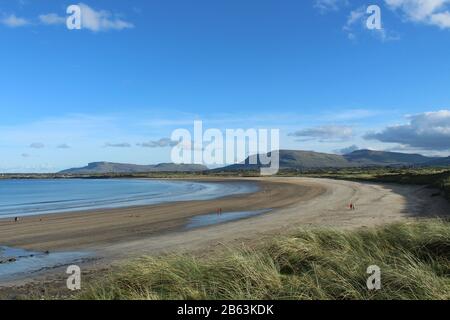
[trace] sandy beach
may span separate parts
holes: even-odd
[[[257,182],[260,188],[258,192],[225,197],[213,200],[177,202],[154,205],[24,217],[16,223],[11,218],[0,220],[0,245],[31,250],[48,251],[53,253],[75,251],[90,252],[91,258],[78,262],[87,277],[96,277],[97,273],[128,259],[144,255],[189,252],[199,255],[204,255],[228,246],[244,244],[252,246],[274,236],[285,234],[291,230],[303,227],[320,227],[349,228],[368,227],[398,221],[425,217],[446,216],[450,213],[450,205],[442,196],[436,196],[436,191],[422,186],[381,184],[310,178],[249,178],[240,180]],[[47,268],[44,272],[34,272],[26,276],[1,282],[0,296],[10,297],[32,290],[64,288],[66,276],[64,266]],[[216,212],[217,208],[222,208],[223,212],[236,212],[272,208],[270,212],[244,219],[187,230],[186,225],[192,217]],[[349,210],[349,203],[356,204],[356,210]],[[221,179],[229,182],[237,179]]]
[[[86,260],[82,269],[91,274],[127,259],[148,254],[152,255],[173,252],[192,252],[199,255],[230,245],[244,243],[248,245],[257,244],[265,238],[283,234],[299,227],[322,227],[345,228],[369,227],[402,220],[426,217],[447,216],[450,212],[450,205],[444,198],[435,195],[437,191],[423,186],[381,184],[310,178],[249,178],[240,180],[257,182],[260,187],[259,192],[226,197],[213,200],[178,202],[154,205],[24,217],[16,223],[11,219],[0,220],[0,244],[12,247],[51,252],[78,250],[92,253],[95,258]],[[187,230],[185,225],[191,217],[216,212],[217,208],[222,208],[223,212],[232,212],[272,208],[270,212],[244,219]],[[7,287],[50,281],[52,287],[62,285],[66,270],[59,268],[52,268],[44,272],[30,274],[26,279],[22,278],[0,284]],[[356,205],[356,210],[348,209],[349,202]],[[1,292],[10,293],[10,289]],[[25,286],[19,290],[27,290]]]
[[[136,255],[169,252],[196,251],[200,253],[213,249],[218,246],[240,243],[258,243],[262,238],[276,236],[303,227],[327,227],[345,229],[375,226],[410,219],[448,216],[450,212],[450,205],[444,198],[433,196],[437,191],[423,186],[399,185],[393,185],[309,178],[272,178],[262,180],[266,191],[253,197],[262,197],[260,205],[271,206],[276,209],[269,213],[256,217],[189,231],[176,231],[141,239],[113,244],[101,248],[104,256],[113,257],[118,259]],[[246,198],[245,203],[254,209],[251,198]],[[356,205],[356,210],[349,210],[348,206],[350,202]]]
[[[322,187],[314,185],[294,185],[278,182],[278,183],[259,181],[260,190],[255,193],[230,196],[212,200],[174,202],[164,204],[111,209],[101,209],[77,212],[39,215],[20,218],[16,223],[12,218],[0,220],[0,244],[9,246],[35,250],[73,250],[77,249],[94,250],[129,241],[144,239],[156,235],[165,234],[181,230],[190,217],[204,214],[215,213],[218,208],[222,208],[223,212],[229,212],[269,208],[276,209],[292,205],[301,200],[311,199],[325,191]],[[227,178],[227,182],[234,181]]]
[[[312,225],[338,227],[352,227],[369,226],[396,221],[410,217],[437,216],[450,212],[448,203],[440,197],[431,197],[433,190],[419,186],[386,185],[310,178],[247,178],[260,184],[260,192],[203,201],[178,202],[165,204],[58,214],[54,214],[26,217],[17,222],[10,219],[0,220],[0,243],[7,246],[38,250],[90,250],[106,256],[124,256],[166,250],[189,248],[240,239],[248,239],[258,234],[282,232],[288,228]],[[190,217],[216,212],[218,208],[222,208],[223,212],[230,212],[271,208],[272,212],[250,218],[187,231],[183,228]],[[357,210],[351,211],[347,208],[350,201],[356,205]]]

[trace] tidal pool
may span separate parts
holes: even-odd
[[[226,212],[222,212],[221,214],[215,213],[201,215],[190,218],[188,222],[185,227],[185,229],[192,229],[212,225],[224,223],[248,218],[264,214],[269,212],[273,209],[264,209],[260,210],[250,211]]]
[[[0,246],[0,281],[19,279],[28,277],[31,274],[50,269],[83,262],[87,258],[91,256],[88,252],[46,252],[32,251],[19,248],[15,248],[4,246]]]

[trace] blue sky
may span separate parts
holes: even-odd
[[[387,0],[369,1],[323,0],[192,0],[126,0],[87,0],[82,3],[90,19],[81,30],[68,30],[65,25],[66,8],[76,1],[46,0],[0,0],[0,93],[1,118],[0,123],[0,172],[53,171],[96,161],[109,161],[147,164],[170,161],[170,148],[163,143],[175,128],[191,128],[194,119],[203,120],[206,127],[224,128],[280,128],[282,148],[335,152],[350,147],[450,155],[450,1]],[[367,6],[374,4],[381,8],[383,30],[368,30],[365,26]]]

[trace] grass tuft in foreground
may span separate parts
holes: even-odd
[[[288,236],[280,237],[255,249],[242,248],[236,249],[227,249],[223,252],[200,258],[189,255],[174,255],[159,257],[144,257],[125,265],[97,283],[91,283],[78,298],[87,299],[450,299],[450,222],[437,220],[394,224],[379,228],[350,231],[321,230],[317,229],[299,231]],[[381,291],[368,291],[366,281],[369,276],[366,271],[371,264],[381,267]]]

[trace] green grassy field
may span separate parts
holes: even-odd
[[[426,185],[440,190],[445,197],[450,200],[450,169],[435,168],[403,169],[372,168],[374,169],[345,169],[334,172],[319,172],[307,174],[307,176],[321,177],[328,178],[361,181],[381,182],[390,183],[409,184]]]
[[[89,299],[450,299],[450,222],[439,220],[395,224],[379,228],[351,231],[321,230],[301,230],[288,236],[276,238],[256,248],[228,248],[223,252],[200,258],[190,255],[173,255],[158,257],[146,257],[130,262],[99,281],[90,283],[76,298]],[[381,270],[381,289],[373,291],[367,289],[366,282],[369,276],[366,272],[369,265],[378,265]]]

